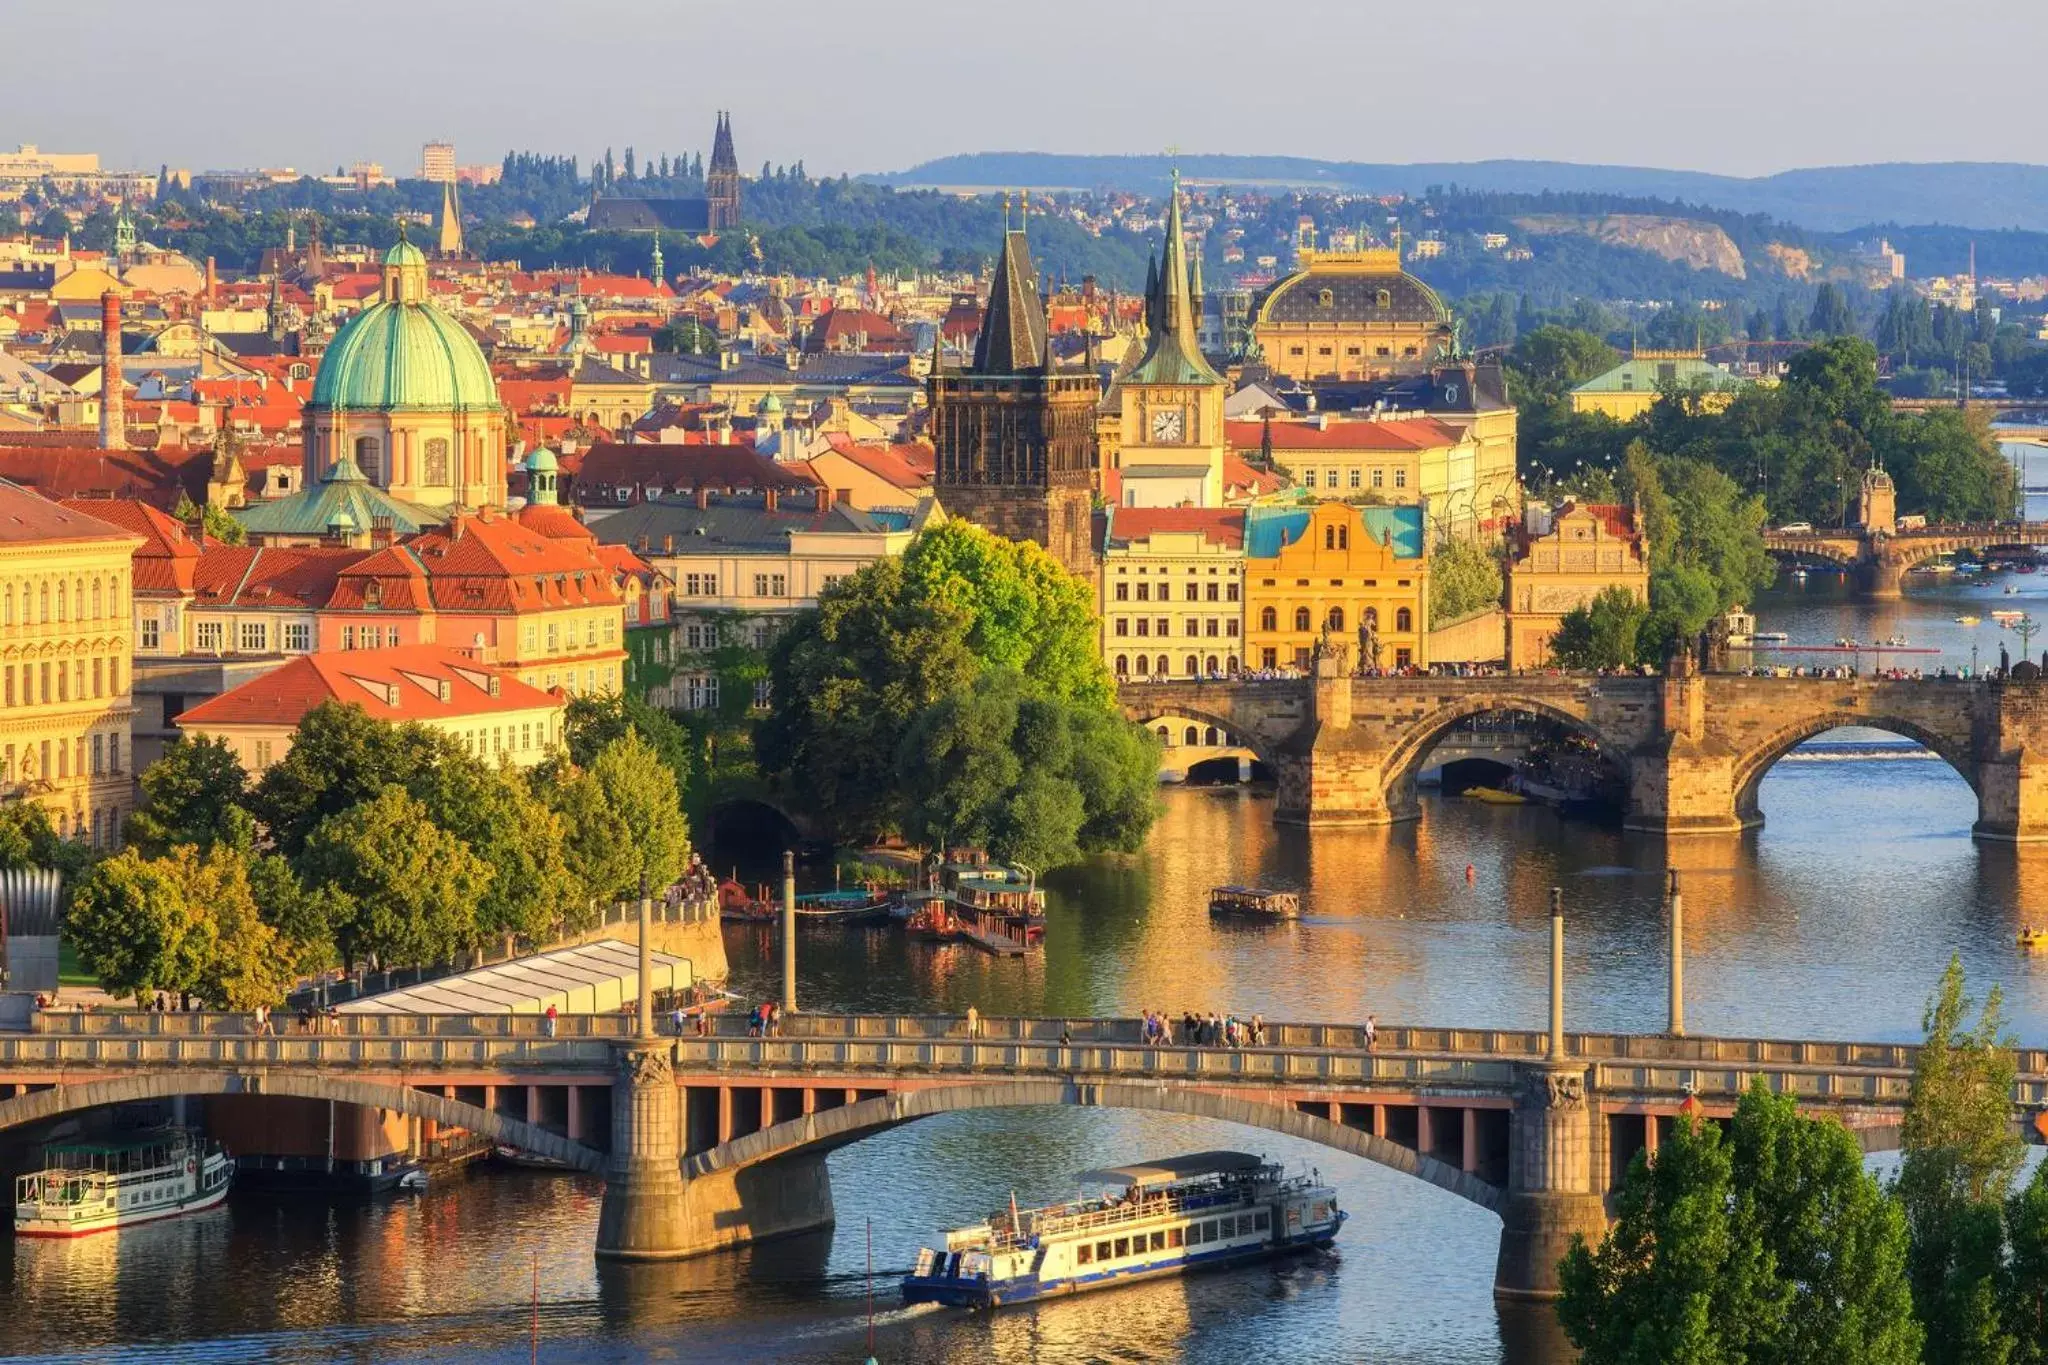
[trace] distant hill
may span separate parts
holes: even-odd
[[[1178,159],[1182,174],[1199,180],[1417,194],[1434,185],[1513,193],[1552,191],[1596,192],[1677,201],[1768,216],[1821,231],[1843,231],[1871,224],[1940,224],[1979,229],[2018,228],[2048,232],[2048,167],[2016,163],[1895,163],[1798,169],[1756,179],[1638,167],[1513,160],[1398,165],[1318,160],[1298,157],[1196,155]],[[1028,152],[983,152],[942,158],[871,179],[896,186],[1122,188],[1155,193],[1167,183],[1174,163],[1165,156],[1091,156]]]

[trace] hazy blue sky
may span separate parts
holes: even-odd
[[[803,159],[813,173],[897,169],[946,153],[993,149],[1083,152],[1222,151],[1385,161],[1545,158],[1758,174],[1794,166],[1889,160],[2048,160],[2040,85],[2029,59],[2048,47],[2048,6],[2037,0],[1764,0],[1618,5],[1609,0],[1452,0],[1448,3],[1047,0],[659,0],[647,5],[581,0],[195,0],[155,6],[124,0],[69,0],[63,4],[0,4],[0,145],[100,151],[114,165],[216,167],[287,164],[314,171],[362,157],[409,175],[427,137],[452,137],[463,161],[498,158],[510,147],[592,156],[608,144],[656,153],[707,149],[715,108],[731,108],[742,167]]]

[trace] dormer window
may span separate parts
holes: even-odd
[[[1391,291],[1386,289],[1381,289],[1376,292],[1375,301],[1376,307],[1381,310],[1391,309]]]
[[[1317,301],[1319,308],[1328,309],[1334,307],[1334,290],[1327,288],[1319,290]]]

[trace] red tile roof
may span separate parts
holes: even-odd
[[[359,599],[369,594],[368,580],[376,579],[386,605],[417,592],[418,573],[424,573],[428,595],[434,610],[457,612],[515,612],[573,606],[618,605],[622,600],[611,575],[593,551],[594,541],[551,538],[499,514],[457,517],[448,527],[426,532],[353,567],[344,577],[337,604],[345,592]]]
[[[202,730],[211,725],[269,725],[291,728],[313,708],[330,700],[359,705],[370,717],[391,722],[450,720],[561,705],[560,697],[519,681],[516,676],[481,663],[464,652],[437,645],[415,645],[299,656],[281,667],[182,712],[176,722],[182,730]]]
[[[165,509],[175,507],[182,494],[202,500],[212,459],[211,450],[109,451],[90,444],[60,445],[28,445],[0,444],[0,478],[34,488],[46,497],[59,499],[88,495],[138,498]]]
[[[195,607],[218,607],[317,609],[331,605],[340,575],[372,553],[363,549],[339,547],[232,546],[210,541],[199,561],[194,578]]]
[[[629,443],[596,442],[584,453],[576,484],[580,496],[599,487],[658,488],[667,490],[709,488],[743,491],[811,486],[795,469],[783,467],[747,446],[700,443]]]
[[[1208,543],[1229,548],[1243,546],[1245,515],[1240,508],[1115,508],[1111,520],[1111,535],[1115,541],[1127,543],[1164,532],[1198,532]]]
[[[848,459],[869,473],[897,487],[911,491],[930,487],[935,467],[935,455],[932,446],[922,443],[881,444],[856,442],[846,435],[834,433],[826,438],[832,451]]]
[[[64,499],[62,505],[109,523],[143,538],[133,557],[132,580],[135,591],[147,593],[190,593],[194,588],[196,568],[203,552],[182,523],[155,507],[135,499]]]
[[[1461,437],[1458,430],[1429,417],[1383,421],[1332,419],[1326,424],[1278,420],[1270,425],[1274,450],[1364,451],[1410,451],[1456,445]],[[1226,439],[1235,449],[1254,451],[1261,448],[1266,424],[1258,422],[1227,422]]]
[[[42,496],[35,491],[0,480],[0,544],[58,543],[132,539],[131,532],[107,520]]]

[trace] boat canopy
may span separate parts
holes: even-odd
[[[1095,1169],[1080,1173],[1076,1178],[1080,1182],[1094,1184],[1152,1185],[1216,1174],[1230,1174],[1253,1170],[1267,1164],[1263,1157],[1235,1151],[1208,1151],[1121,1167]]]

